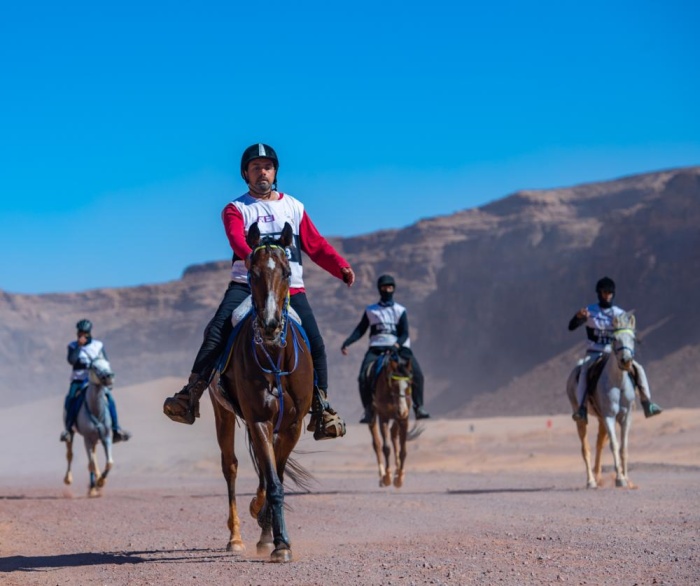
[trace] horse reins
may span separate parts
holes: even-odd
[[[278,359],[276,364],[266,347],[257,325],[257,311],[254,301],[251,305],[251,316],[253,320],[253,325],[254,334],[251,338],[251,347],[256,363],[263,373],[274,375],[279,397],[279,410],[273,433],[278,433],[282,422],[284,411],[284,391],[282,387],[281,377],[292,373],[297,369],[299,346],[297,331],[292,326],[292,336],[294,352],[294,364],[291,370],[285,372],[281,368],[283,352],[279,352]],[[278,345],[282,351],[287,345],[286,338],[289,326],[289,316],[288,312],[290,301],[290,295],[288,291],[282,313],[283,327]],[[256,346],[261,348],[270,364],[270,368],[266,368],[261,364],[256,350]],[[252,254],[263,248],[278,248],[284,250],[280,245],[264,244],[255,248]]]

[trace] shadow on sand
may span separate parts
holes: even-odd
[[[12,556],[0,558],[0,573],[19,572],[31,572],[76,567],[85,567],[103,565],[117,565],[151,563],[212,563],[223,557],[236,562],[236,557],[221,549],[183,549],[181,550],[162,550],[123,552],[84,553],[63,554],[43,556]],[[266,561],[246,558],[241,560],[247,562]]]

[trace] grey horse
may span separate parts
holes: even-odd
[[[577,421],[577,429],[581,444],[582,455],[586,466],[587,488],[595,488],[599,485],[601,477],[601,452],[607,435],[613,456],[616,478],[616,487],[626,487],[630,485],[627,472],[628,464],[628,442],[635,399],[635,387],[630,375],[633,369],[635,341],[635,316],[629,312],[614,318],[613,327],[612,354],[606,357],[593,391],[587,394],[588,413],[598,418],[598,432],[596,444],[595,469],[591,469],[591,455],[587,437],[587,421]],[[579,407],[576,397],[576,387],[580,366],[576,366],[567,379],[567,394],[574,411]],[[619,441],[616,431],[616,424],[620,425],[620,437]],[[589,366],[589,372],[596,369]]]
[[[89,369],[89,383],[85,391],[86,395],[77,417],[75,428],[79,434],[83,436],[88,459],[88,467],[90,474],[90,482],[88,496],[92,497],[101,496],[101,489],[104,485],[108,474],[113,465],[112,448],[112,421],[108,407],[106,394],[113,383],[114,374],[108,361],[102,356],[93,361]],[[73,437],[72,432],[66,444],[67,471],[63,482],[69,486],[72,482],[71,466],[73,455],[72,447]],[[96,451],[99,442],[104,447],[106,459],[104,471],[100,473]]]

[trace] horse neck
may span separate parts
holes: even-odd
[[[615,386],[619,386],[623,380],[626,372],[619,367],[618,360],[613,350],[608,358],[603,371],[606,375],[609,381],[611,381]]]
[[[85,401],[88,409],[92,415],[98,419],[103,419],[106,408],[106,388],[102,385],[100,385],[90,382],[87,389]]]

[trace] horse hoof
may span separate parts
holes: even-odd
[[[101,488],[105,485],[105,481],[104,477],[100,477],[96,482],[96,486],[99,488]]]
[[[73,484],[72,483],[72,474],[68,473],[64,478],[64,484],[69,485]]]
[[[395,488],[401,488],[403,484],[403,478],[399,477],[397,477],[394,479],[394,483],[393,483]]]
[[[283,549],[276,549],[272,552],[271,557],[271,561],[277,563],[292,562],[292,554],[291,549],[285,548]]]
[[[589,481],[587,484],[586,488],[589,489],[597,489],[598,487],[596,482],[594,481]]]
[[[245,552],[245,545],[240,541],[232,541],[228,543],[226,548],[227,552],[235,553],[236,554]]]
[[[615,485],[617,486],[615,487],[621,487],[626,488],[627,486],[627,481],[623,479],[616,479]]]
[[[274,545],[274,543],[270,542],[265,542],[259,541],[256,545],[256,550],[258,555],[266,555]]]
[[[101,492],[96,488],[91,488],[88,493],[88,497],[92,498],[99,497],[101,496]]]

